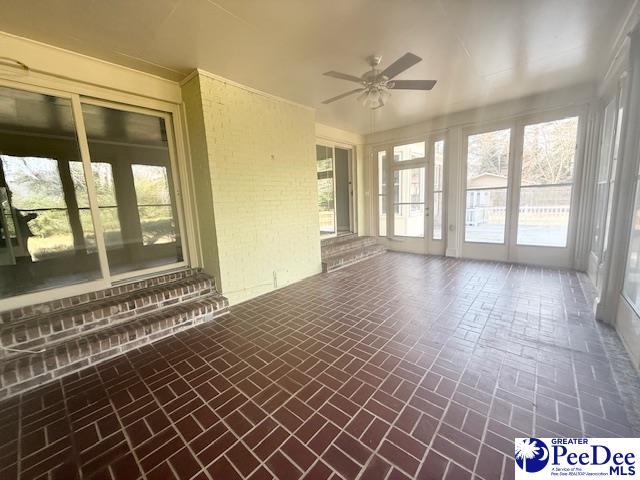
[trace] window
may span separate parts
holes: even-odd
[[[510,129],[501,130],[468,136],[467,153],[467,175],[465,225],[465,242],[504,243],[505,239],[505,231],[510,149]]]
[[[529,125],[525,126],[524,131],[517,237],[518,245],[566,247],[567,242],[578,126],[578,116],[559,120]]]
[[[424,193],[425,179],[425,167],[420,167],[416,168],[407,168],[394,171],[394,235],[412,237],[424,237],[424,205],[425,197]]]
[[[408,144],[396,146],[393,147],[394,162],[400,162],[415,159],[425,158],[425,142],[418,142],[416,143]]]
[[[386,203],[387,187],[387,174],[386,155],[386,151],[377,152],[378,191],[378,215],[379,219],[378,224],[378,236],[387,236],[387,207]]]
[[[443,204],[443,179],[444,157],[444,140],[439,140],[434,143],[434,157],[433,190],[433,221],[432,240],[442,240]]]

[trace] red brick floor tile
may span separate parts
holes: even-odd
[[[265,463],[269,469],[273,472],[278,479],[285,480],[294,480],[299,479],[302,475],[302,471],[300,470],[288,459],[279,451],[276,451]]]
[[[330,478],[333,473],[331,469],[319,459],[313,466],[306,474],[304,477],[305,480],[325,480]]]
[[[422,480],[436,480],[443,479],[449,463],[449,460],[431,449],[427,454],[423,464],[417,476],[417,479]]]
[[[242,476],[235,470],[233,466],[225,456],[219,458],[219,459],[212,463],[207,470],[213,479],[236,480],[242,480]]]
[[[599,330],[579,275],[574,272],[416,255],[388,253],[334,273],[319,275],[230,308],[230,314],[0,403],[0,437],[8,439],[0,447],[0,478],[22,478],[163,479],[307,479],[320,480],[383,479],[508,480],[514,478],[513,437],[557,435],[638,436],[637,407],[621,392]]]
[[[355,478],[361,469],[361,466],[339,449],[333,446],[331,446],[323,455],[323,460],[336,471],[346,478]]]

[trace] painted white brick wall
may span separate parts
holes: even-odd
[[[219,287],[232,303],[240,302],[320,272],[320,246],[317,206],[314,111],[309,109],[201,74],[184,86],[192,95],[194,85],[199,85],[205,139],[210,179],[210,192],[198,185],[203,179],[196,179],[196,196],[199,208],[209,209],[208,195],[212,196],[213,212],[199,212],[200,229],[214,239],[201,238],[203,257],[209,252],[217,252],[219,275]],[[194,145],[203,133],[190,127],[200,114],[187,106],[190,144]],[[195,165],[204,160],[195,156],[205,154],[200,147],[191,153]],[[211,234],[204,222],[215,222],[215,235]],[[207,172],[197,168],[193,171]],[[210,240],[218,245],[209,245]]]

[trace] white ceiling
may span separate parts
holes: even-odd
[[[360,133],[372,132],[371,113],[350,97],[325,107],[320,101],[357,87],[354,83],[321,76],[324,71],[333,70],[359,75],[368,69],[364,59],[371,54],[382,55],[382,68],[409,50],[425,59],[398,77],[404,79],[438,79],[438,83],[431,92],[394,91],[388,105],[376,113],[374,129],[378,131],[414,123],[434,116],[597,79],[603,74],[615,38],[634,0],[191,0],[0,0],[0,30],[48,43],[178,81],[197,67],[264,91],[316,108],[318,122]]]

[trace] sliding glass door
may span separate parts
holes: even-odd
[[[165,117],[88,104],[82,104],[82,110],[87,136],[93,176],[110,271],[113,276],[133,271],[150,269],[184,261],[183,256],[169,145]]]
[[[568,266],[572,265],[574,219],[572,206],[574,202],[576,159],[579,135],[579,114],[525,117],[506,128],[499,128],[478,132],[471,130],[465,135],[466,182],[463,256],[507,261]]]
[[[178,205],[170,115],[84,100],[76,95],[0,87],[0,310],[106,287],[125,278],[184,265],[182,213]]]
[[[3,218],[0,240],[4,253],[0,258],[0,299],[76,283],[89,282],[102,278],[101,266],[96,250],[86,240],[95,238],[95,230],[92,222],[83,221],[81,206],[88,206],[85,199],[79,198],[78,191],[86,191],[87,185],[84,170],[75,168],[81,161],[81,157],[71,99],[50,95],[0,87],[0,190]]]

